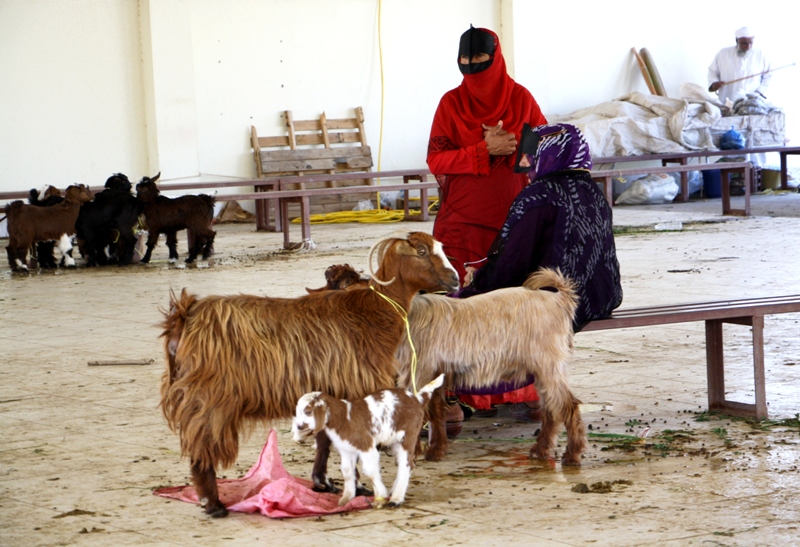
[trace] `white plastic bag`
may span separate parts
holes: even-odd
[[[353,211],[365,211],[374,210],[375,208],[370,200],[360,200],[357,205],[353,209]]]
[[[671,202],[677,195],[679,191],[679,186],[671,175],[663,173],[658,174],[651,174],[635,181],[616,199],[615,204],[658,204]]]
[[[701,171],[689,171],[687,174],[689,196],[696,193],[703,189],[703,179]],[[680,187],[681,174],[680,172],[669,173]]]

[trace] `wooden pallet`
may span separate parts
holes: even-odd
[[[328,119],[324,111],[317,120],[295,120],[290,109],[283,112],[287,134],[279,136],[259,137],[255,127],[251,125],[251,141],[258,178],[269,179],[284,177],[349,173],[370,173],[373,165],[372,153],[366,138],[363,109],[357,106],[352,118]],[[336,211],[351,209],[360,200],[369,199],[370,193],[356,194],[343,194],[332,193],[315,197],[310,205],[313,213]],[[370,186],[373,182],[373,177],[323,180],[315,176],[313,182],[278,182],[275,191],[346,187],[358,185]],[[258,225],[257,230],[282,230],[282,212],[275,201],[273,205],[276,220],[273,226],[269,225],[269,202],[264,200],[257,200],[257,206],[263,209],[256,217],[266,219],[266,225]]]

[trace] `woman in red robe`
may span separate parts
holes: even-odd
[[[527,184],[526,175],[514,172],[516,148],[524,123],[534,127],[548,123],[531,93],[508,75],[497,34],[487,29],[472,27],[461,36],[458,60],[459,69],[464,76],[461,85],[443,95],[433,120],[428,149],[427,164],[439,183],[439,208],[433,228],[433,236],[442,243],[446,254],[458,272],[462,283],[468,267],[486,257],[491,246],[504,222],[514,198]],[[488,409],[493,404],[526,402],[539,400],[535,388],[531,385],[509,393],[486,396],[462,396],[462,401],[477,409]]]

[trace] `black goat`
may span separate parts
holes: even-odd
[[[181,196],[176,198],[169,198],[161,195],[155,183],[160,176],[160,171],[154,178],[144,177],[136,186],[137,197],[143,203],[145,222],[149,233],[146,252],[141,262],[148,263],[160,233],[166,234],[170,262],[176,262],[178,258],[177,245],[177,230],[190,229],[194,237],[186,263],[192,263],[200,253],[205,261],[213,252],[213,243],[216,233],[211,228],[215,198],[206,194]]]
[[[116,262],[120,265],[127,265],[132,262],[136,238],[134,230],[138,223],[138,218],[142,211],[142,205],[131,193],[132,186],[127,176],[121,173],[116,173],[107,179],[104,190],[96,194],[94,200],[82,206],[76,224],[76,231],[82,251],[87,261],[87,266],[96,266]]]

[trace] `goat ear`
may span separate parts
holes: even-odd
[[[325,428],[326,424],[327,405],[323,404],[315,404],[313,412],[314,420],[314,434],[317,434]],[[317,399],[315,396],[315,402]]]

